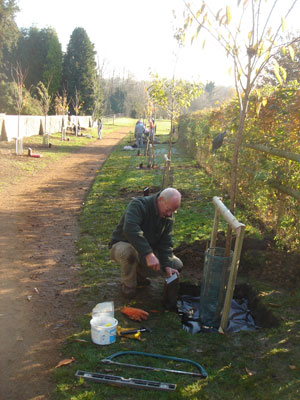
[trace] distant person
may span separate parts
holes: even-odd
[[[103,125],[102,120],[100,117],[98,120],[98,139],[102,139],[102,131]]]
[[[145,127],[141,120],[139,120],[136,125],[135,127],[135,131],[136,143],[137,148],[142,148],[143,146],[143,135],[145,131]]]
[[[73,129],[73,130],[75,134],[76,136],[76,134],[79,135],[80,133],[81,128],[80,125],[79,121],[78,120],[77,129],[77,133],[76,130],[76,124],[74,124]]]

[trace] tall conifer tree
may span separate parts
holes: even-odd
[[[19,32],[16,23],[14,19],[16,12],[19,11],[16,0],[0,0],[0,63],[2,60],[3,50],[10,47],[16,40]]]
[[[70,98],[74,99],[75,97],[76,89],[78,91],[81,103],[82,101],[81,114],[93,114],[97,90],[97,75],[94,46],[90,40],[86,32],[83,28],[78,27],[73,30],[64,59],[63,68],[63,83],[67,90]]]
[[[13,56],[15,62],[19,62],[28,72],[25,83],[27,88],[35,86],[40,82],[49,87],[49,92],[52,96],[61,88],[62,72],[62,50],[56,32],[53,28],[45,28],[40,30],[35,27],[31,27],[28,29],[22,29],[20,38],[16,49]]]

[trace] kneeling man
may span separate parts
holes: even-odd
[[[183,265],[180,259],[173,255],[172,227],[173,223],[173,213],[179,208],[181,201],[181,195],[178,190],[171,188],[167,188],[160,192],[150,196],[134,198],[129,204],[115,229],[112,234],[109,247],[111,259],[120,264],[122,272],[122,292],[126,297],[131,298],[135,296],[137,286],[145,286],[151,283],[147,278],[162,275],[169,277],[174,274],[178,275]]]

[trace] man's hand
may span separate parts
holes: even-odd
[[[180,275],[180,274],[178,270],[168,267],[166,267],[165,270],[166,274],[168,278],[172,276],[173,274],[177,274],[178,278]]]
[[[158,259],[155,255],[154,253],[150,253],[145,256],[145,259],[147,267],[155,271],[159,271],[160,269],[160,263]]]

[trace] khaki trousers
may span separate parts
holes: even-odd
[[[121,280],[123,285],[130,289],[136,289],[137,283],[137,274],[138,274],[144,277],[154,277],[163,276],[163,271],[154,271],[147,267],[146,263],[144,258],[140,258],[138,253],[135,249],[130,243],[121,241],[114,244],[110,250],[110,258],[118,263],[121,267]],[[173,255],[173,269],[181,269],[183,265],[182,261],[177,257]]]

